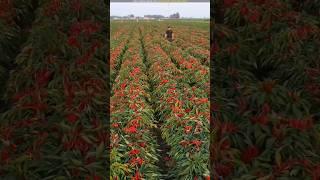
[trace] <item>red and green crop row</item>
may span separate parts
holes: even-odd
[[[195,178],[204,179],[209,176],[209,106],[208,95],[202,90],[195,87],[190,87],[187,82],[183,82],[183,71],[177,69],[176,65],[171,61],[169,56],[162,50],[160,46],[153,41],[146,41],[150,38],[150,34],[147,34],[144,41],[145,43],[145,49],[147,56],[147,60],[150,65],[149,74],[154,87],[153,93],[156,100],[157,111],[159,115],[159,121],[162,121],[161,129],[163,138],[171,147],[169,154],[176,164],[168,173],[170,178],[179,179],[191,179]]]
[[[153,110],[147,99],[150,99],[149,88],[147,77],[144,73],[146,69],[143,62],[140,52],[139,41],[137,37],[137,30],[135,30],[133,38],[130,41],[128,45],[128,49],[124,55],[122,64],[118,76],[115,81],[113,92],[115,93],[111,98],[111,179],[138,179],[142,178],[149,179],[160,179],[160,176],[158,168],[156,164],[158,160],[156,148],[157,148],[151,129],[156,126],[154,122]]]
[[[206,90],[208,95],[209,95],[209,82],[208,80],[210,75],[209,68],[206,66],[202,65],[198,58],[197,59],[191,56],[187,53],[183,51],[179,48],[167,42],[163,41],[161,45],[165,51],[169,56],[174,63],[177,64],[177,67],[182,70],[183,74],[184,78],[183,76],[182,82],[186,83],[190,85],[195,85],[200,88]]]

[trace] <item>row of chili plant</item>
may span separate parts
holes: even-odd
[[[163,39],[160,43],[160,44],[163,49],[178,67],[180,69],[183,71],[183,75],[184,77],[182,81],[187,83],[191,86],[195,86],[206,91],[209,97],[209,80],[210,72],[208,67],[201,64],[200,60],[197,59],[190,55],[186,52],[181,50],[179,47],[175,46],[164,40]]]
[[[178,179],[202,179],[209,178],[209,172],[208,168],[209,164],[209,117],[199,112],[208,111],[209,109],[209,103],[205,92],[202,94],[204,98],[195,98],[195,91],[191,91],[193,96],[193,101],[183,95],[184,90],[191,89],[196,90],[196,87],[191,88],[187,83],[178,83],[182,78],[182,71],[176,68],[170,59],[156,42],[157,40],[151,41],[152,37],[149,32],[144,32],[144,44],[147,61],[150,65],[149,74],[152,83],[155,88],[153,95],[157,100],[155,103],[157,107],[156,111],[158,111],[159,119],[162,123],[161,129],[163,138],[171,148],[169,155],[174,160],[175,164],[169,174],[169,178]]]
[[[185,32],[182,30],[177,30],[177,32],[175,32],[177,37],[174,43],[177,47],[181,47],[184,51],[189,53],[191,55],[200,60],[201,60],[201,63],[207,66],[209,66],[210,59],[209,40],[209,34],[205,34],[208,36],[206,37],[202,37],[195,35],[189,35],[190,33]]]
[[[137,28],[136,30],[135,28],[133,37],[128,45],[128,49],[124,55],[123,62],[120,69],[119,74],[115,81],[113,88],[114,95],[111,98],[111,179],[117,180],[128,179],[160,179],[160,175],[158,167],[156,165],[158,158],[156,148],[157,148],[155,139],[152,134],[151,129],[156,126],[154,122],[153,110],[149,102],[151,101],[149,91],[149,86],[147,81],[147,77],[144,73],[146,68],[140,55],[140,47],[136,45],[139,44]]]
[[[126,52],[131,35],[131,33],[127,33],[129,34],[123,34],[120,38],[116,39],[114,39],[114,36],[111,40],[111,46],[116,40],[117,44],[118,45],[111,49],[110,54],[110,62],[109,60],[110,68],[110,81],[111,85],[113,85],[115,78],[116,78],[121,67],[122,62],[124,53]]]

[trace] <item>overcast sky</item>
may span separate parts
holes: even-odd
[[[168,16],[174,13],[179,12],[179,13],[181,17],[204,18],[209,18],[210,16],[210,3],[204,3],[206,2],[200,3],[155,3],[112,3],[111,1],[110,6],[110,16],[125,16],[130,14],[134,14],[135,16],[152,15],[159,15]]]

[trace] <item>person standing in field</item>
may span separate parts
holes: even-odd
[[[170,26],[169,25],[167,31],[166,29],[165,37],[168,41],[172,42],[174,39],[174,34]]]

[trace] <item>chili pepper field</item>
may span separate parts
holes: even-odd
[[[58,180],[77,179],[91,180],[108,179],[108,156],[106,144],[108,140],[107,125],[108,94],[107,81],[108,74],[107,63],[108,42],[107,33],[107,24],[104,18],[108,16],[107,4],[102,1],[72,0],[0,0],[0,179],[16,179],[37,180],[54,179]]]
[[[215,135],[211,144],[211,172],[214,179],[222,178],[228,180],[320,180],[320,59],[320,1],[314,0],[309,1],[255,0],[244,1],[234,0],[214,1],[213,11],[215,19],[211,27],[212,37],[212,58],[211,65],[214,69],[212,73],[211,114]]]
[[[209,58],[210,50],[209,21],[111,21],[110,49],[111,89],[111,180],[130,179],[209,179],[209,145],[210,141],[209,134]],[[163,36],[168,24],[172,27],[175,39],[172,43],[168,42]]]

